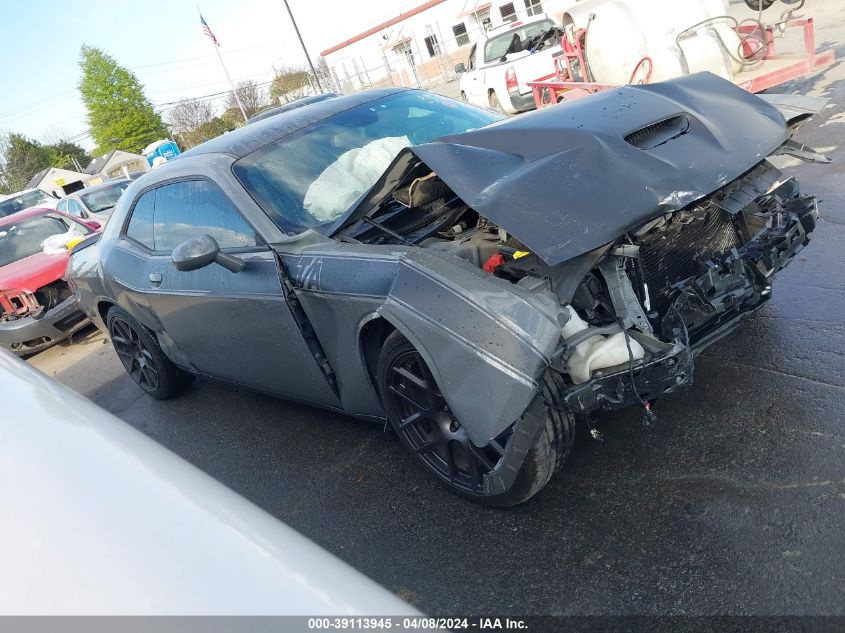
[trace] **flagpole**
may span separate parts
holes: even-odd
[[[220,62],[226,77],[231,87],[232,93],[241,112],[245,123],[248,122],[248,118],[242,103],[229,73],[223,61],[222,56],[219,50],[219,46],[213,39],[211,42]],[[197,6],[198,13],[202,19],[201,12],[198,5]]]
[[[290,19],[300,43],[310,68],[320,92],[323,93],[323,88],[304,42],[287,0],[283,0],[286,8],[289,14]]]

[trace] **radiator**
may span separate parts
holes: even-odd
[[[726,253],[742,243],[731,216],[708,199],[674,214],[668,223],[645,234],[640,240],[640,254],[642,270],[642,279],[648,286],[651,309],[662,315],[668,309],[676,293],[672,285],[704,272],[704,262]],[[641,300],[644,299],[642,288],[638,288]]]

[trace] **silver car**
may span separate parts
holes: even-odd
[[[116,179],[102,184],[88,187],[68,195],[58,201],[57,209],[73,217],[84,219],[91,219],[105,225],[110,217],[115,206],[121,195],[128,187],[132,181],[128,179]]]

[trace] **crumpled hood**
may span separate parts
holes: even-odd
[[[788,138],[786,121],[773,105],[712,74],[700,73],[667,82],[621,88],[498,122],[475,131],[447,137],[404,150],[368,196],[363,198],[349,220],[368,212],[393,189],[405,168],[418,157],[472,208],[519,239],[551,266],[604,245],[662,213],[677,210],[729,183],[761,161]]]
[[[40,288],[51,283],[64,276],[70,252],[51,255],[40,252],[0,267],[0,290],[24,290],[30,292],[34,292]]]

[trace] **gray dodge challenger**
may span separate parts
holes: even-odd
[[[334,97],[267,118],[198,146],[129,185],[103,234],[77,246],[68,268],[68,279],[89,316],[106,332],[128,373],[151,397],[168,399],[201,375],[390,425],[419,462],[448,488],[475,501],[501,506],[522,503],[540,490],[570,455],[576,421],[599,411],[634,406],[651,418],[653,401],[690,383],[695,352],[728,333],[770,297],[772,278],[807,244],[818,217],[816,201],[766,159],[781,154],[821,163],[828,159],[790,138],[796,127],[821,109],[823,100],[786,95],[754,96],[711,74],[697,74],[665,83],[626,87],[510,119],[423,91],[386,89]]]

